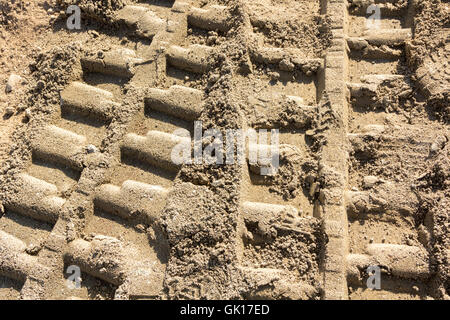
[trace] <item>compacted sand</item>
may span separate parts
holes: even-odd
[[[450,299],[449,185],[450,117],[449,88],[449,4],[443,0],[375,0],[380,19],[368,12],[372,0],[58,0],[0,0],[0,299],[424,299]],[[201,121],[204,136],[192,147],[207,150],[215,138],[205,135],[207,129],[217,129],[228,143],[227,129],[279,129],[279,169],[273,176],[261,175],[261,164],[247,160],[213,164],[202,162],[181,165],[171,162],[172,149],[183,140],[174,130],[195,134],[194,121]],[[81,10],[80,30],[68,30],[66,9],[75,3]],[[377,291],[367,288],[368,270],[373,265],[381,271],[381,286]],[[73,270],[80,270],[78,287],[72,287]]]

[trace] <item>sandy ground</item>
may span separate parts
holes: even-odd
[[[38,3],[34,2],[23,2],[23,4],[9,5],[12,8],[7,8],[6,2],[2,3],[2,25],[0,38],[1,44],[0,78],[2,89],[0,93],[1,112],[2,116],[1,122],[0,147],[0,158],[2,162],[5,160],[9,151],[10,139],[11,134],[15,127],[22,121],[24,113],[24,96],[30,76],[29,64],[34,60],[33,55],[40,51],[45,44],[47,35],[51,34],[50,17],[47,13],[43,2]],[[22,78],[13,91],[8,93],[6,91],[6,85],[11,74],[16,74]],[[5,112],[8,108],[12,111]]]
[[[430,299],[449,299],[450,270],[449,209],[449,46],[448,3],[436,0],[382,4],[380,29],[366,30],[366,1],[329,1],[298,0],[136,1],[118,0],[0,1],[0,299]],[[178,129],[194,134],[194,120],[202,121],[203,129],[216,128],[225,134],[226,129],[279,129],[280,166],[276,176],[261,176],[261,163],[176,165],[170,159],[170,152],[180,138],[172,133]],[[81,30],[67,30],[65,8],[74,2],[82,8]],[[381,288],[373,290],[366,287],[370,265],[381,269]],[[80,270],[81,287],[69,287],[71,265]],[[204,149],[213,139],[202,137]]]

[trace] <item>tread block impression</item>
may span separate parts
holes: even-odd
[[[349,266],[349,274],[355,278],[359,277],[359,270],[363,270],[369,266],[373,265],[377,265],[381,266],[393,275],[402,278],[413,278],[426,279],[431,275],[430,271],[428,253],[424,250],[418,247],[412,246],[388,244],[369,244],[366,250],[368,254],[350,254],[347,258]]]
[[[81,63],[84,70],[91,72],[96,72],[108,75],[116,76],[126,78],[131,78],[134,74],[134,65],[143,62],[143,59],[138,58],[134,50],[123,48],[105,52],[101,58],[97,57],[86,57],[81,59]]]
[[[49,269],[39,263],[37,257],[31,256],[26,253],[26,244],[20,240],[9,234],[0,230],[0,275],[19,281],[24,282],[30,277],[39,280],[43,280],[49,276]]]
[[[56,186],[39,179],[33,177],[25,173],[23,173],[18,175],[16,183],[18,187],[19,192],[15,194],[6,206],[9,209],[16,212],[34,219],[52,224],[55,224],[58,218],[60,210],[66,201],[66,200],[58,196],[58,190]]]
[[[193,26],[202,29],[217,31],[226,32],[231,28],[230,19],[231,17],[228,10],[226,6],[213,5],[205,9],[192,7],[188,15],[188,23]]]
[[[128,180],[123,183],[121,187],[109,184],[100,186],[96,193],[94,201],[96,205],[105,211],[116,215],[126,219],[131,219],[136,218],[148,223],[152,223],[158,219],[168,193],[168,190],[159,186],[149,185],[144,183]]]
[[[151,165],[171,171],[177,171],[181,168],[181,163],[175,163],[172,159],[172,152],[177,145],[188,145],[190,149],[191,142],[190,138],[177,136],[172,134],[156,131],[149,131],[146,136],[140,136],[133,133],[127,134],[122,145],[122,152],[135,157]]]
[[[118,108],[119,104],[115,102],[113,94],[108,91],[101,89],[79,82],[73,82],[61,92],[61,108],[75,112],[83,116],[87,117],[92,115],[97,118],[108,120],[112,118],[114,108]]]
[[[67,166],[73,169],[80,171],[83,169],[83,163],[79,156],[84,153],[83,150],[87,141],[86,137],[76,134],[68,130],[63,129],[53,125],[46,126],[40,134],[40,138],[34,140],[32,146],[33,152],[37,157],[53,163],[56,163],[60,165]]]
[[[149,92],[145,99],[146,106],[157,111],[162,112],[187,121],[194,121],[199,117],[203,109],[203,93],[199,90],[181,86],[175,85],[166,90],[153,88],[149,89]]]
[[[163,279],[163,275],[152,268],[152,261],[140,257],[136,249],[129,245],[126,245],[117,239],[112,237],[96,235],[91,242],[80,239],[75,240],[70,243],[65,253],[65,257],[66,261],[79,265],[83,271],[95,277],[117,286],[126,285],[129,289],[129,296],[138,295],[157,296],[162,289]]]
[[[214,48],[209,46],[201,45],[194,44],[186,48],[174,45],[169,47],[167,53],[167,59],[169,64],[179,69],[198,74],[202,74],[208,71],[212,66],[209,58],[214,52]]]
[[[166,22],[162,19],[153,11],[143,7],[139,6],[127,5],[117,13],[115,18],[118,22],[122,22],[131,28],[134,28],[139,36],[144,37],[148,37],[152,38],[159,32],[167,26]]]

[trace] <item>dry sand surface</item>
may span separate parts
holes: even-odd
[[[0,0],[0,299],[443,299],[450,299],[450,256],[449,217],[450,199],[449,4],[447,0],[5,0]],[[279,169],[275,175],[261,175],[261,164],[246,160],[223,164],[198,163],[179,165],[171,161],[171,150],[184,139],[173,132],[182,128],[194,134],[194,121],[202,121],[202,130],[216,129],[226,137],[226,129],[279,129]],[[68,30],[66,21],[72,17],[65,10],[75,3],[81,10],[81,29]],[[368,267],[379,266],[381,286],[377,291],[367,287]],[[79,287],[70,287],[74,268],[81,271]],[[367,10],[373,3],[379,8],[380,18],[373,20]],[[205,136],[195,147],[209,147],[214,138]]]

